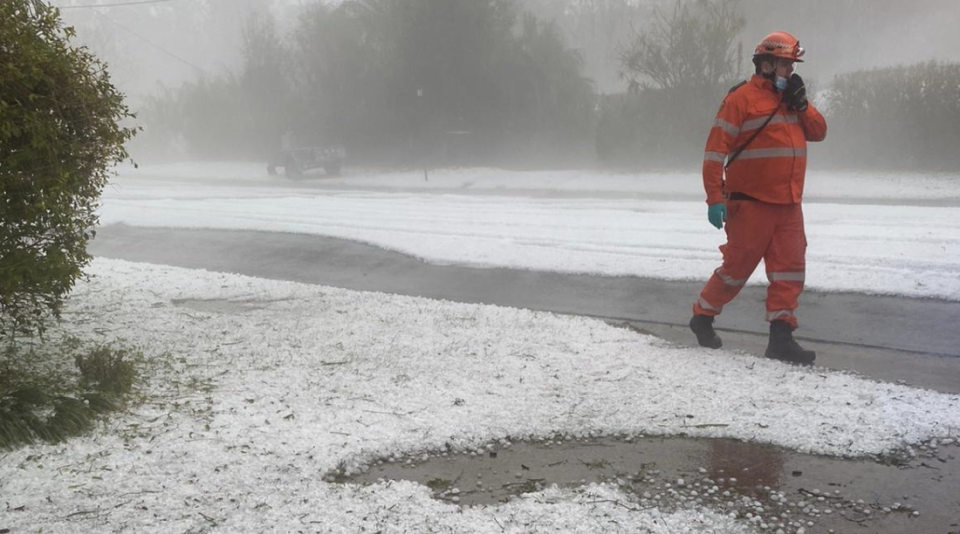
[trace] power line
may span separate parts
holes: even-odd
[[[123,2],[106,4],[84,5],[61,6],[63,7],[54,6],[61,10],[74,9],[101,8],[105,8],[137,5],[163,3],[176,0],[139,0],[137,1]]]
[[[109,17],[104,16],[104,19],[112,23],[122,30],[150,45],[168,56],[193,68],[200,73],[204,72],[203,68],[171,52],[160,45],[148,39],[128,28],[119,22]]]
[[[194,69],[199,73],[204,73],[203,68],[171,52],[162,46],[150,40],[127,27],[123,24],[105,15],[101,15],[101,17],[136,38],[155,48],[164,54]],[[162,3],[170,2],[176,0],[136,0],[138,1],[123,2],[107,4],[87,5],[79,5],[59,7],[58,9],[103,8]]]

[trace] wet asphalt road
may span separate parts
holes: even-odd
[[[240,231],[153,229],[113,225],[100,228],[89,249],[94,256],[243,274],[251,276],[472,303],[484,303],[598,317],[684,345],[696,345],[687,327],[692,302],[701,288],[700,282],[672,282],[631,277],[610,277],[429,264],[412,257],[355,242],[319,236]],[[867,377],[960,394],[960,302],[855,294],[805,292],[802,296],[799,314],[802,328],[795,334],[805,345],[818,351],[818,366],[854,371]],[[726,348],[761,355],[766,343],[766,324],[763,320],[765,288],[749,287],[726,308],[716,325]]]

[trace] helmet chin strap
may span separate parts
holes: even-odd
[[[779,92],[776,83],[777,74],[776,73],[776,69],[775,69],[767,73],[761,73],[761,76],[769,80],[772,84],[775,92]]]
[[[762,60],[771,66],[771,70],[765,73],[761,71],[760,75],[764,78],[769,80],[772,84],[775,92],[780,92],[780,90],[776,84],[777,76],[777,72],[776,58],[771,60]]]

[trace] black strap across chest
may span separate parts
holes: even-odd
[[[728,157],[724,167],[725,171],[732,163],[744,150],[762,131],[770,122],[777,113],[780,107],[779,103],[774,108],[773,112],[769,115],[761,126],[752,134],[750,138]]]

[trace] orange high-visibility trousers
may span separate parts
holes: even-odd
[[[701,292],[699,300],[693,306],[694,313],[712,316],[719,315],[726,304],[736,297],[758,265],[762,258],[764,262],[769,283],[767,290],[766,309],[766,321],[782,320],[797,328],[798,322],[795,313],[804,284],[806,241],[801,204],[775,204],[749,200],[728,200],[726,204],[728,218],[725,227],[728,242],[720,247],[723,258],[722,264],[713,274]]]

